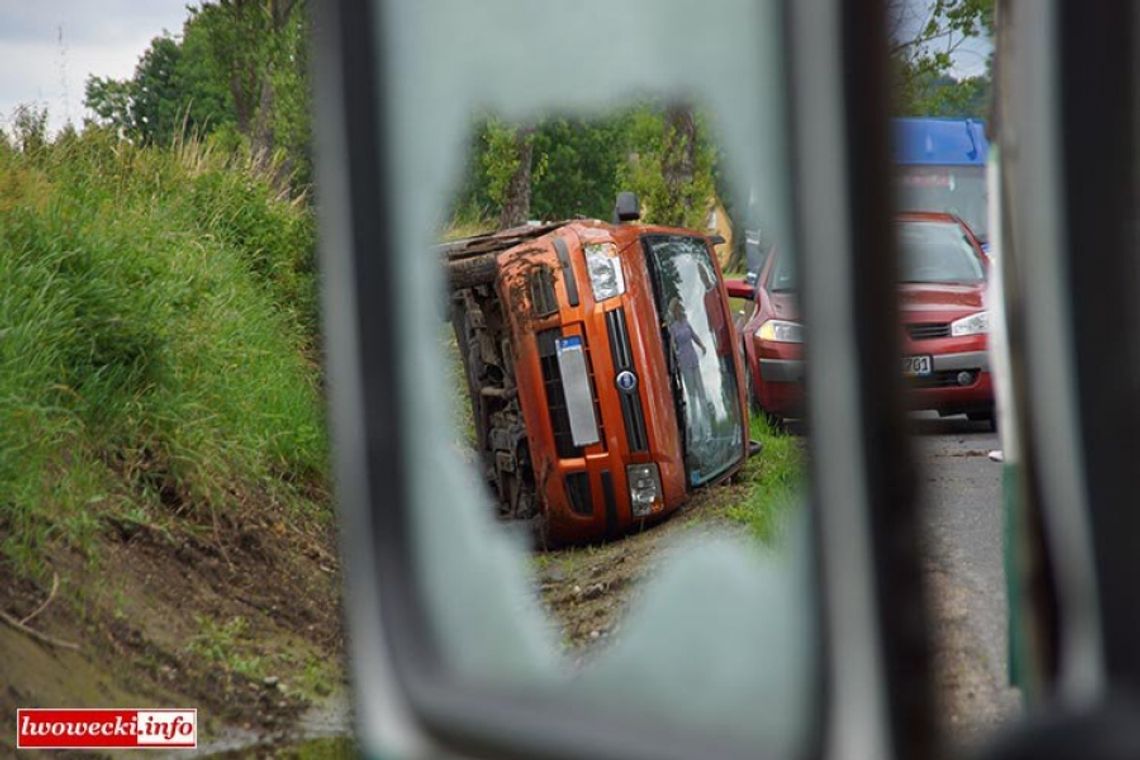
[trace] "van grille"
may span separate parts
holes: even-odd
[[[907,332],[912,340],[922,340],[949,337],[951,334],[951,328],[949,323],[910,323],[906,325]]]
[[[631,392],[618,392],[628,444],[631,452],[641,452],[649,450],[644,415],[638,389]],[[626,370],[635,371],[628,331],[623,309],[618,308],[605,313],[611,353],[615,372],[620,372]]]
[[[557,343],[562,334],[561,328],[551,328],[536,333],[540,363],[549,416],[557,454],[561,459],[583,457],[583,448],[574,444],[566,399],[557,357]],[[606,444],[605,428],[602,419],[592,361],[588,345],[583,336],[583,346],[590,383],[599,436],[599,443],[604,449]]]
[[[970,387],[968,386],[960,386],[958,382],[958,375],[962,370],[956,369],[952,370],[940,370],[926,376],[908,377],[909,382],[912,387],[921,389],[930,388],[959,387]],[[977,370],[973,370],[973,379],[969,385],[975,385],[978,381]]]

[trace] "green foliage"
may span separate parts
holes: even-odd
[[[186,647],[187,653],[205,662],[223,667],[227,670],[255,680],[261,678],[264,665],[262,657],[258,656],[250,640],[251,636],[248,623],[244,617],[237,616],[224,623],[220,623],[204,615],[196,615],[195,620],[200,631],[192,637]]]
[[[931,76],[914,79],[911,83],[912,90],[907,95],[910,113],[917,113],[925,116],[986,118],[988,115],[992,86],[990,75],[965,78],[960,80],[945,75]]]
[[[480,160],[485,186],[482,194],[496,206],[502,206],[506,201],[507,187],[519,164],[515,129],[492,117],[485,123],[482,130]]]
[[[727,517],[745,525],[756,538],[768,544],[776,543],[786,523],[786,517],[794,506],[804,475],[804,463],[800,440],[774,427],[761,416],[753,416],[751,423],[752,439],[762,442],[762,453],[747,460],[742,471],[741,479],[747,486],[745,497],[728,508]]]
[[[86,82],[85,93],[85,106],[96,114],[97,122],[115,129],[129,135],[136,129],[136,121],[133,111],[133,98],[135,90],[133,80],[119,80],[90,76]]]
[[[309,31],[304,12],[294,9],[285,26],[271,37],[272,51],[269,78],[275,97],[273,104],[271,127],[275,145],[288,159],[295,186],[306,187],[311,180],[311,92],[309,78]]]
[[[923,7],[904,0],[895,0],[889,4],[888,13],[893,27],[891,55],[895,65],[896,83],[895,111],[901,115],[966,116],[981,118],[987,115],[992,76],[992,54],[988,61],[986,75],[958,80],[949,76],[955,51],[968,39],[984,35],[992,35],[994,18],[993,0],[932,0]],[[913,16],[917,10],[923,15]]]
[[[598,119],[588,120],[554,116],[539,120],[529,138],[533,148],[530,209],[532,218],[548,220],[582,216],[609,220],[617,193],[622,190],[636,191],[643,204],[645,222],[700,227],[715,191],[716,153],[705,121],[698,116],[694,178],[673,189],[664,181],[663,164],[672,135],[666,126],[663,108],[652,102],[642,102]],[[515,138],[518,126],[490,117],[476,123],[470,146],[466,175],[452,215],[461,225],[497,216],[506,199],[509,182],[518,167],[519,153]]]
[[[643,204],[643,221],[648,223],[695,228],[702,227],[715,191],[715,172],[716,150],[710,139],[706,122],[698,116],[694,144],[691,148],[694,159],[692,175],[675,187],[668,181],[670,160],[676,153],[690,150],[689,137],[678,130],[675,125],[669,124],[660,110],[646,106],[634,110],[630,117],[630,152],[628,160],[620,167],[618,181],[621,188],[635,191]]]
[[[183,103],[178,81],[181,48],[170,36],[163,36],[154,39],[139,61],[136,71],[132,108],[132,115],[135,120],[134,126],[144,141],[170,145],[174,135],[180,128],[183,114],[178,112],[184,109],[189,112],[190,103]]]
[[[140,58],[133,77],[126,80],[91,77],[86,84],[85,105],[95,113],[97,122],[138,143],[168,145],[188,134],[206,136],[218,130],[236,131],[257,151],[280,155],[297,188],[308,183],[310,133],[307,32],[303,3],[290,0],[223,0],[194,6],[178,40],[168,34],[155,38]]]
[[[263,179],[230,166],[199,144],[185,144],[180,152],[124,143],[109,131],[90,128],[81,135],[65,135],[31,153],[0,145],[0,554],[33,571],[38,547],[55,539],[83,547],[105,514],[160,519],[164,514],[199,515],[256,507],[313,510],[308,494],[324,492],[327,450],[317,368],[312,358],[313,324],[312,222],[307,208],[280,202]]]
[[[140,59],[133,78],[128,80],[90,77],[86,85],[85,104],[96,114],[98,123],[112,127],[122,135],[146,144],[168,145],[185,133],[206,134],[222,125],[233,122],[232,107],[225,84],[225,74],[209,56],[201,28],[188,21],[183,43],[167,35],[156,37]]]
[[[12,140],[11,146],[27,155],[32,156],[38,155],[47,145],[47,109],[29,105],[21,104],[16,107],[11,120]]]
[[[623,119],[619,118],[594,122],[556,117],[544,120],[534,134],[535,167],[533,181],[532,214],[538,218],[547,219],[581,216],[606,219],[610,217],[618,188],[620,167],[625,159],[626,139],[622,129]]]
[[[194,212],[196,221],[224,244],[242,252],[246,265],[269,291],[277,307],[302,327],[304,336],[314,336],[318,332],[314,220],[310,214],[300,213],[290,204],[265,202],[265,185],[244,172],[206,172],[193,178],[188,189],[187,203]]]

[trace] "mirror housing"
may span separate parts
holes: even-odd
[[[614,214],[613,223],[616,224],[632,221],[636,221],[640,219],[640,207],[638,198],[636,194],[630,191],[623,191],[618,193],[614,209]]]
[[[755,283],[749,283],[747,279],[733,278],[731,279],[727,278],[724,280],[728,296],[732,298],[755,300]]]
[[[725,237],[719,234],[715,234],[708,237],[709,242],[714,246],[721,245],[727,242]]]

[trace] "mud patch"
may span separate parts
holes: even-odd
[[[309,704],[344,688],[339,571],[332,528],[313,524],[301,529],[268,510],[258,521],[171,525],[111,520],[88,559],[68,549],[55,550],[48,564],[61,580],[55,600],[32,622],[37,631],[81,645],[77,652],[49,646],[5,625],[0,631],[0,756],[11,751],[16,707],[177,706],[198,708],[201,740],[234,728],[262,737],[289,737]],[[16,576],[10,567],[0,564],[0,609],[20,620],[42,602],[50,586]]]
[[[662,523],[606,544],[570,548],[540,553],[533,558],[538,592],[544,606],[560,628],[564,647],[582,658],[620,633],[621,620],[641,589],[643,579],[652,574],[666,547],[682,532],[711,532],[747,535],[747,531],[741,524],[730,519],[726,513],[745,493],[745,485],[728,484],[699,491],[678,513]]]

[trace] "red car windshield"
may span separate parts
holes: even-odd
[[[984,266],[962,227],[954,222],[912,220],[898,223],[896,228],[900,250],[900,281],[906,283],[955,284],[976,284],[985,281]],[[798,285],[793,259],[784,251],[777,253],[767,283],[768,292],[795,292]]]
[[[900,250],[900,280],[905,283],[972,284],[983,282],[985,278],[985,270],[974,248],[960,225],[950,222],[918,221],[907,221],[896,225]]]

